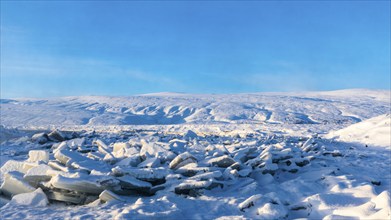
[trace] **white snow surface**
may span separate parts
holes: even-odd
[[[57,126],[88,125],[92,126],[123,125],[153,125],[222,123],[257,124],[261,123],[272,124],[323,124],[327,123],[336,124],[353,123],[389,112],[390,91],[360,90],[344,90],[328,92],[282,93],[264,93],[220,95],[200,95],[168,93],[121,97],[86,96],[80,97],[69,97],[42,99],[29,99],[25,98],[1,100],[1,124],[8,127],[26,127],[39,126],[44,127]]]
[[[41,99],[1,99],[0,152],[0,183],[8,172],[20,172],[21,176],[32,173],[35,178],[43,178],[34,192],[14,195],[12,199],[0,193],[0,218],[5,219],[391,219],[391,135],[390,115],[391,100],[390,91],[356,89],[324,92],[234,94],[230,95],[196,95],[176,93],[162,93],[123,97],[102,97],[94,96]],[[76,205],[51,200],[49,193],[54,189],[60,192],[74,193],[78,191],[90,193],[91,201]],[[45,143],[39,143],[30,138],[35,134],[44,132],[48,135],[52,129],[61,130],[67,140],[61,143],[50,139]],[[134,190],[150,190],[155,193],[146,194],[129,191],[119,195],[118,185],[106,191],[109,184],[118,184],[121,180]],[[233,165],[226,168],[211,164],[217,158],[224,158]],[[103,192],[108,192],[115,199],[105,202],[97,197]],[[41,157],[35,152],[49,151],[49,162],[46,155]],[[64,163],[59,154],[69,157]],[[173,159],[178,165],[170,168]]]
[[[391,149],[391,114],[385,114],[361,122],[350,126],[346,128],[330,133],[327,137],[336,139],[340,141],[361,143],[362,144],[388,148]]]

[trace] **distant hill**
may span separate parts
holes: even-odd
[[[24,126],[97,125],[156,125],[179,124],[206,124],[211,123],[258,124],[351,124],[389,112],[390,100],[390,91],[385,90],[359,90],[344,90],[325,92],[273,93],[233,94],[223,95],[169,93],[160,93],[123,97],[88,96],[32,99],[27,98],[11,99],[4,99],[0,101],[1,111],[1,125],[13,127]]]

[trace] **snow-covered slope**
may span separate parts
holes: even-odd
[[[330,133],[327,137],[331,138],[335,138],[340,141],[361,143],[367,145],[377,146],[381,147],[385,147],[391,149],[391,114],[384,114],[364,121],[350,126],[346,128]]]
[[[342,91],[322,92],[288,93],[268,93],[221,95],[197,95],[170,93],[141,95],[126,97],[106,97],[96,96],[68,97],[44,99],[1,99],[1,124],[8,127],[45,126],[51,125],[56,126],[91,125],[143,125],[190,124],[224,123],[251,124],[341,124],[352,124],[388,112],[390,101],[390,91],[356,90],[340,90]]]

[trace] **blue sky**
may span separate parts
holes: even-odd
[[[351,88],[390,89],[390,1],[282,1],[236,2],[232,1],[200,2],[158,1],[143,2],[118,1],[114,2],[72,1],[19,1],[1,1],[1,98],[85,95],[128,95],[168,91],[192,93],[233,93],[275,91],[329,90]]]

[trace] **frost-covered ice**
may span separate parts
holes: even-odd
[[[60,218],[95,219],[149,219],[153,218],[176,219],[293,219],[298,218],[321,219],[390,219],[391,158],[390,91],[352,90],[329,92],[241,94],[237,95],[209,95],[157,94],[128,97],[72,97],[42,100],[31,99],[1,100],[1,126],[0,211],[3,219],[56,219]]]

